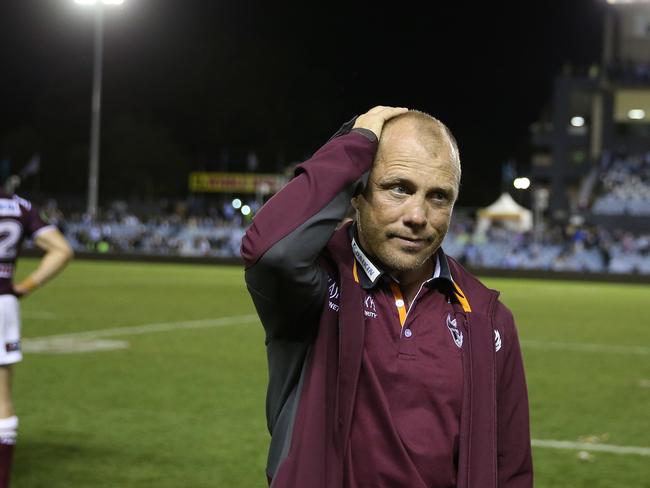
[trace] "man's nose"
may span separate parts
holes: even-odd
[[[426,225],[427,221],[427,212],[426,203],[423,199],[414,196],[407,202],[404,210],[403,219],[404,224],[409,227],[422,227]]]

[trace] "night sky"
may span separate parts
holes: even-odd
[[[245,170],[249,152],[257,154],[260,171],[275,172],[312,154],[343,122],[377,104],[406,106],[428,112],[446,122],[459,141],[464,173],[459,206],[481,206],[492,202],[501,191],[500,172],[502,162],[514,157],[523,172],[529,159],[529,127],[540,115],[551,95],[553,79],[567,62],[581,67],[600,61],[604,0],[571,0],[483,2],[392,2],[383,8],[376,2],[281,2],[198,0],[126,0],[125,4],[106,13],[100,198],[183,196],[189,170]],[[12,171],[18,171],[35,151],[41,153],[42,172],[25,183],[25,190],[49,194],[85,194],[87,170],[93,50],[93,10],[75,5],[72,0],[1,0],[0,11],[0,157],[11,161]]]

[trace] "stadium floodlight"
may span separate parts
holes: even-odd
[[[100,131],[101,112],[102,78],[103,38],[103,12],[105,6],[124,4],[124,0],[73,0],[76,4],[85,6],[89,5],[94,7],[95,15],[94,54],[93,83],[91,105],[91,127],[89,159],[88,193],[87,212],[89,216],[93,217],[97,215],[98,199],[99,161]]]
[[[242,206],[242,202],[239,198],[235,198],[232,202],[232,207],[235,209],[240,209]]]
[[[95,5],[99,3],[106,5],[120,5],[124,3],[124,0],[100,0],[102,1],[96,0],[74,0],[76,4],[83,5]]]
[[[650,0],[607,0],[607,3],[611,5],[622,4],[650,4]]]
[[[583,127],[585,124],[585,120],[583,117],[579,116],[575,116],[573,117],[572,117],[570,122],[573,127]]]
[[[241,208],[241,212],[244,216],[248,216],[251,212],[251,208],[247,205],[243,205]]]
[[[646,114],[645,110],[641,109],[633,109],[629,110],[627,115],[629,119],[634,120],[642,120],[645,118]]]
[[[517,177],[519,178],[515,178],[513,182],[513,186],[517,189],[521,189],[522,190],[528,189],[530,187],[531,183],[530,179],[526,177]]]

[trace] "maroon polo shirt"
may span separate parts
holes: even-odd
[[[403,305],[402,325],[399,312],[399,290],[392,279],[370,260],[353,238],[353,249],[357,258],[357,276],[367,295],[364,301],[365,341],[351,432],[345,462],[345,488],[454,488],[456,483],[463,376],[461,356],[462,332],[456,325],[453,307],[448,300],[451,278],[444,253],[440,250],[432,259],[436,260],[436,272],[421,288],[413,303]]]

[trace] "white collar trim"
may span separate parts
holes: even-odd
[[[353,253],[366,274],[370,280],[374,283],[381,274],[381,272],[370,260],[363,252],[356,242],[356,241],[353,237],[351,245]]]

